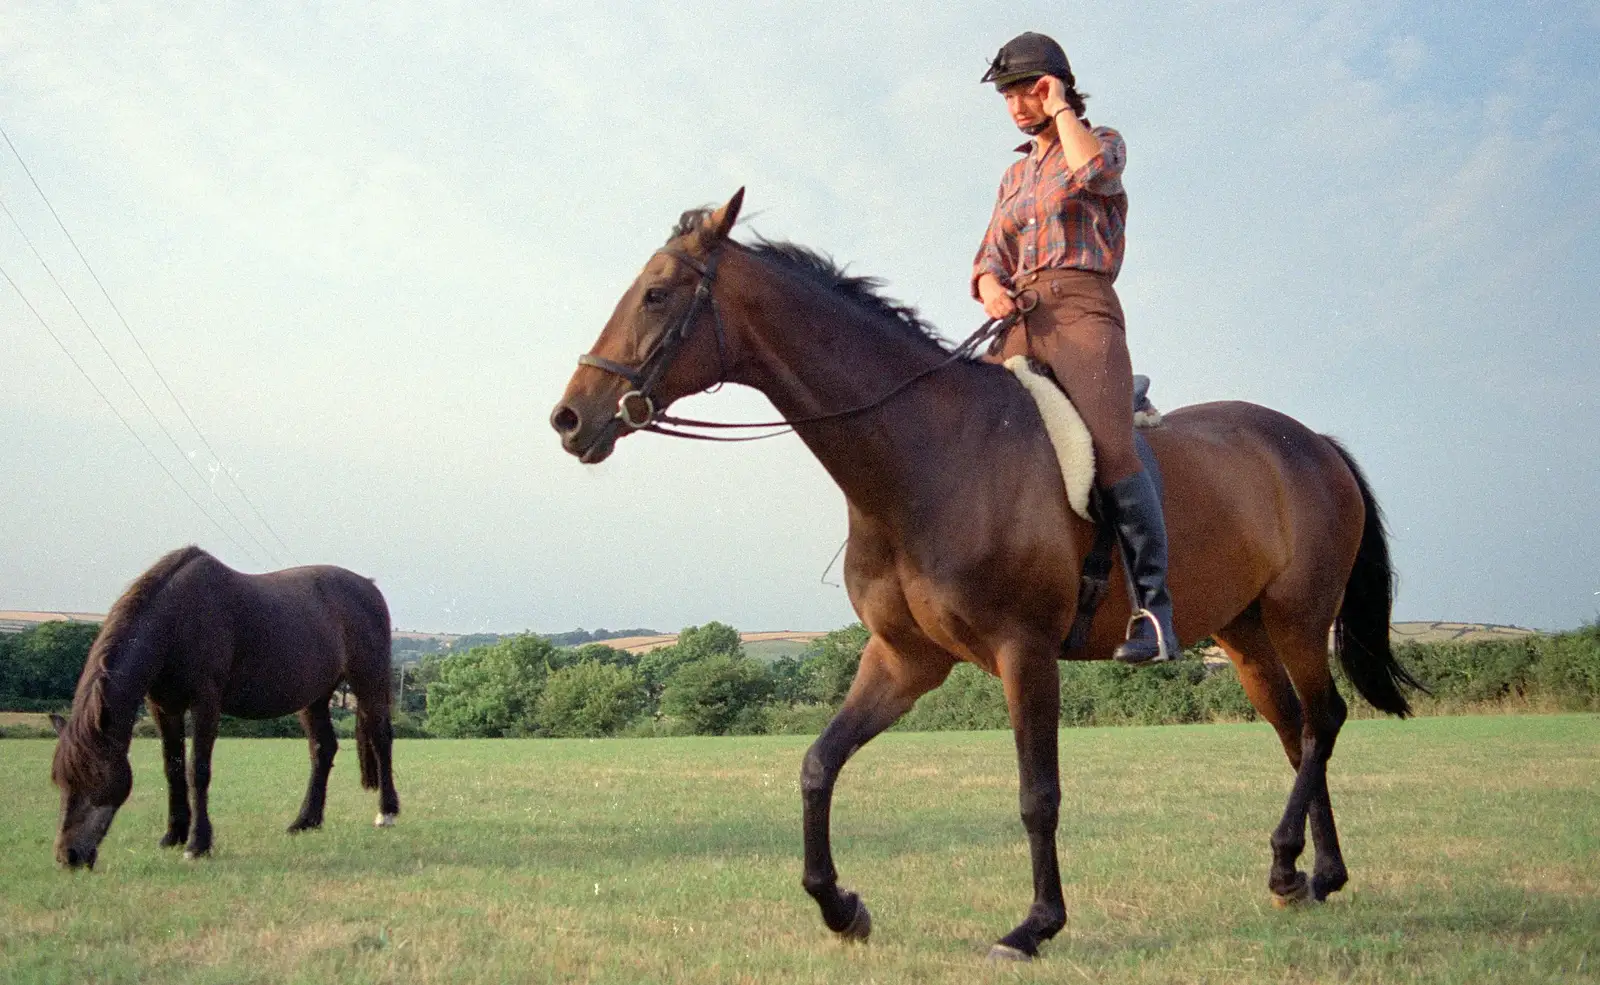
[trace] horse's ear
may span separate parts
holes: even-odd
[[[726,239],[736,222],[742,205],[745,190],[742,186],[734,194],[729,201],[712,213],[705,224],[708,247]]]
[[[59,714],[53,712],[49,714],[49,719],[52,726],[58,737],[64,733],[68,722]]]

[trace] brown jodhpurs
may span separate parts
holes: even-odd
[[[1023,353],[1050,367],[1087,426],[1095,454],[1095,484],[1103,489],[1142,470],[1142,463],[1134,450],[1131,363],[1126,344],[1124,315],[1110,279],[1101,273],[1073,269],[1041,271],[1018,278],[1014,286],[1020,308],[1037,298],[1036,304],[1009,331],[991,360],[1000,362]]]

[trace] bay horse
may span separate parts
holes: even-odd
[[[858,894],[841,888],[830,845],[831,792],[846,760],[966,661],[1000,677],[1019,761],[1021,818],[1030,846],[1034,900],[1024,920],[992,947],[991,958],[1028,959],[1067,920],[1055,845],[1060,798],[1057,737],[1060,709],[1058,659],[1109,658],[1129,614],[1127,600],[1111,592],[1084,646],[1065,649],[1094,527],[1069,509],[1058,464],[1035,404],[1010,372],[943,347],[911,310],[880,295],[876,279],[848,276],[825,257],[793,244],[729,239],[743,199],[742,189],[721,208],[686,211],[667,244],[650,257],[574,374],[550,419],[566,450],[588,464],[607,459],[623,434],[694,424],[660,413],[676,399],[728,381],[762,391],[840,487],[848,503],[849,538],[843,570],[850,600],[870,634],[846,700],[803,758],[804,885],[829,929],[846,939],[866,939],[872,918]],[[1326,782],[1326,766],[1347,711],[1329,668],[1329,637],[1353,686],[1375,707],[1405,717],[1410,709],[1399,685],[1416,683],[1391,655],[1388,634],[1393,588],[1386,536],[1376,501],[1355,461],[1338,443],[1273,410],[1239,401],[1176,409],[1146,435],[1162,470],[1170,549],[1170,588],[1182,641],[1212,636],[1229,655],[1251,702],[1275,729],[1296,774],[1284,813],[1271,838],[1270,890],[1278,900],[1322,899],[1347,883]],[[1312,877],[1298,870],[1308,818],[1316,847]]]
[[[391,766],[390,616],[385,600],[373,581],[336,566],[307,566],[255,575],[234,571],[200,548],[191,546],[169,552],[137,578],[113,606],[90,650],[68,720],[54,719],[59,735],[51,776],[61,792],[61,818],[55,846],[56,860],[69,867],[94,866],[98,846],[133,785],[128,755],[139,702],[144,698],[160,732],[168,794],[168,824],[160,846],[186,845],[185,857],[206,856],[213,844],[208,802],[212,752],[222,713],[249,719],[275,718],[297,711],[311,747],[311,779],[291,834],[322,825],[327,780],[338,746],[329,711],[330,697],[346,682],[357,700],[356,733],[362,787],[381,790],[378,826],[391,826],[400,809]],[[185,776],[185,712],[193,719],[193,756]]]

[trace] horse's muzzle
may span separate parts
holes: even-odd
[[[550,418],[551,425],[561,438],[564,450],[577,457],[585,464],[596,464],[606,459],[614,449],[619,423],[614,416],[597,427],[587,429],[583,413],[570,403],[563,402],[557,405]]]

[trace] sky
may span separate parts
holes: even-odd
[[[1348,444],[1386,510],[1400,582],[1394,617],[1573,629],[1600,614],[1600,2],[1427,2],[810,4],[390,1],[382,4],[36,2],[0,13],[0,124],[14,147],[0,152],[0,285],[0,608],[102,611],[165,550],[197,542],[242,571],[333,562],[377,579],[399,628],[447,632],[683,627],[717,619],[747,630],[839,628],[855,619],[830,559],[846,535],[844,498],[795,437],[726,447],[636,434],[604,465],[586,468],[562,452],[545,419],[612,307],[681,212],[747,190],[741,235],[793,239],[877,277],[954,340],[983,320],[966,291],[969,266],[1018,135],[981,73],[998,46],[1024,29],[1050,33],[1066,47],[1094,123],[1115,126],[1128,141],[1129,251],[1119,282],[1136,370],[1152,376],[1158,406],[1241,398],[1274,407]],[[772,412],[759,393],[732,388],[681,402],[682,415],[754,420]],[[197,437],[151,368],[152,362],[205,437]]]

